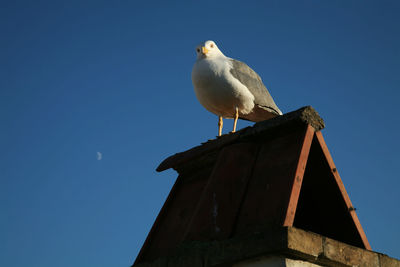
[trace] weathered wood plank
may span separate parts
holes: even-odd
[[[291,193],[292,185],[294,181],[298,161],[305,135],[305,127],[301,127],[300,129],[284,136],[280,136],[276,138],[267,140],[263,140],[262,145],[255,164],[252,176],[250,180],[246,196],[238,218],[236,233],[240,233],[255,230],[259,227],[263,227],[266,225],[283,225]]]
[[[258,149],[256,144],[252,143],[240,143],[228,146],[221,151],[217,162],[202,196],[198,207],[188,229],[185,240],[210,240],[227,238],[231,236],[236,220],[236,219],[248,181],[250,177]]]

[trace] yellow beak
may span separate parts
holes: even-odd
[[[206,54],[210,51],[207,49],[206,49],[203,45],[202,49],[202,53],[205,54]]]

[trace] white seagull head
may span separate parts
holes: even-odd
[[[212,58],[221,56],[225,56],[224,55],[219,49],[213,40],[209,40],[200,44],[196,47],[197,59],[208,58]]]

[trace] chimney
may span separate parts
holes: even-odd
[[[260,266],[382,266],[400,266],[400,261],[372,251],[369,243],[320,131],[324,128],[324,122],[312,107],[304,107],[298,110],[261,122],[232,134],[226,135],[165,159],[156,170],[161,171],[171,168],[177,171],[179,175],[142,248],[133,266],[138,267],[180,266],[184,267],[217,266],[253,267]]]

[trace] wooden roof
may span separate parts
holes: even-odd
[[[370,250],[371,248],[320,131],[324,127],[324,123],[315,110],[310,107],[305,107],[296,111],[259,123],[233,134],[226,135],[170,157],[163,161],[156,170],[161,171],[173,167],[179,175],[143,246],[136,260],[135,264],[173,255],[184,242],[197,241],[228,240],[241,235],[253,233],[276,227],[295,227],[310,231],[358,247]]]

